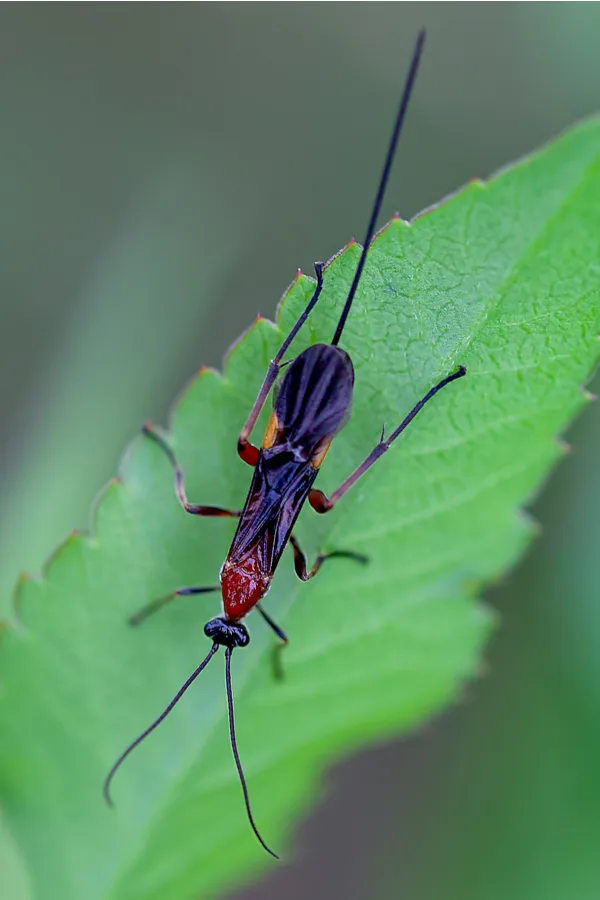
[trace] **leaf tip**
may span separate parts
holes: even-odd
[[[229,369],[234,355],[238,350],[251,336],[255,330],[265,327],[272,328],[278,331],[277,325],[269,319],[258,313],[251,324],[238,335],[228,348],[225,354],[223,363],[224,375],[217,370],[210,370],[220,377],[228,378]]]
[[[571,443],[568,442],[561,437],[559,436],[554,438],[554,441],[559,450],[561,456],[566,456],[571,453],[573,448]]]
[[[517,507],[515,514],[516,518],[526,527],[533,538],[537,537],[541,534],[543,529],[541,523],[527,510],[522,507]]]
[[[21,623],[22,617],[22,607],[23,591],[28,584],[35,580],[28,572],[21,571],[18,576],[12,594],[11,603],[12,613],[17,622]],[[2,630],[2,622],[0,622],[0,633]],[[7,629],[10,623],[5,623]]]
[[[205,377],[209,375],[221,375],[216,369],[205,364],[202,364],[197,371],[197,377],[201,378]],[[260,317],[260,313],[257,317],[257,322]]]
[[[399,211],[395,211],[390,221],[380,229],[377,233],[379,235],[385,231],[389,225],[400,224],[407,227],[411,227],[411,220],[405,219]]]

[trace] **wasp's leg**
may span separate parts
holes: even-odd
[[[275,680],[281,681],[284,677],[284,671],[281,659],[281,651],[288,645],[289,640],[286,634],[266,612],[259,603],[256,608],[265,621],[278,637],[281,642],[273,647],[272,658],[272,669]]]
[[[318,300],[323,286],[323,263],[317,262],[314,267],[317,278],[317,286],[310,301],[281,346],[277,354],[269,364],[265,378],[253,407],[238,439],[238,452],[241,458],[254,467],[258,461],[259,449],[249,442],[249,437],[280,370],[283,357],[297,334],[307,319]]]
[[[294,554],[294,561],[295,571],[298,577],[303,581],[307,581],[317,574],[325,560],[337,557],[351,559],[362,564],[366,564],[369,561],[367,556],[353,551],[333,551],[329,553],[318,555],[311,569],[307,571],[307,561],[304,552],[302,551],[296,538],[292,535],[290,539]]]
[[[319,513],[327,513],[358,480],[389,448],[396,439],[408,426],[418,413],[433,396],[445,386],[466,374],[465,366],[460,366],[455,372],[448,376],[432,388],[413,408],[398,427],[387,439],[382,438],[362,464],[348,477],[329,498],[321,491],[317,489],[311,490],[309,494],[309,504]]]
[[[212,592],[220,590],[220,585],[203,587],[185,587],[177,590],[166,596],[150,602],[144,606],[129,618],[128,623],[132,626],[136,626],[140,624],[144,621],[151,615],[171,602],[177,597],[201,594]]]
[[[143,427],[143,433],[157,443],[167,456],[172,466],[175,476],[175,482],[177,495],[183,508],[189,513],[194,515],[210,517],[239,517],[242,511],[236,510],[230,510],[215,506],[209,506],[193,504],[189,503],[185,489],[183,472],[177,461],[175,456],[172,450],[163,437],[156,432],[150,423],[146,423]]]

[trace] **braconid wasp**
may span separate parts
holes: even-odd
[[[251,639],[242,619],[255,607],[284,647],[288,637],[259,603],[268,591],[276,568],[288,542],[292,545],[296,575],[305,582],[316,575],[325,560],[335,556],[367,561],[361,554],[340,550],[318,556],[311,569],[292,531],[305,500],[319,514],[327,513],[403,432],[428,401],[445,386],[467,373],[463,365],[433,386],[386,439],[383,435],[367,457],[329,497],[312,486],[335,435],[343,428],[350,414],[354,380],[353,364],[347,353],[338,346],[359,284],[376,225],[421,56],[425,35],[422,30],[417,38],[358,265],[331,343],[312,345],[288,364],[281,361],[318,301],[323,287],[323,263],[315,263],[317,283],[313,296],[268,367],[267,374],[238,440],[238,452],[241,459],[255,469],[243,511],[191,504],[186,495],[183,473],[169,445],[147,424],[143,431],[163,449],[172,464],[178,498],[186,512],[199,516],[227,516],[240,518],[233,541],[220,573],[220,584],[208,587],[185,587],[144,607],[129,620],[136,625],[175,597],[222,590],[222,615],[211,619],[203,629],[213,646],[158,718],[126,748],[110,770],[104,785],[105,799],[111,804],[109,791],[112,778],[125,759],[165,718],[223,645],[225,649],[225,682],[231,745],[250,825],[264,850],[278,858],[263,840],[254,821],[236,740],[231,672],[231,659],[234,648],[245,647]],[[285,369],[260,449],[248,439],[284,364]]]

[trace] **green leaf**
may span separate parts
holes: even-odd
[[[311,559],[319,549],[356,549],[371,556],[370,567],[335,559],[307,586],[293,577],[290,554],[285,556],[265,606],[292,639],[285,653],[286,681],[273,683],[269,661],[273,638],[259,618],[251,615],[252,645],[234,655],[233,670],[239,741],[257,820],[267,841],[289,859],[291,824],[314,800],[325,764],[367,741],[409,730],[456,697],[465,679],[474,674],[492,617],[472,599],[481,586],[515,563],[533,530],[521,511],[563,451],[557,437],[587,398],[581,388],[598,356],[600,248],[600,122],[589,122],[486,184],[474,183],[409,225],[396,218],[382,231],[373,247],[343,341],[356,365],[354,418],[334,443],[318,480],[330,492],[376,443],[382,424],[391,429],[434,382],[463,362],[469,376],[447,388],[426,408],[402,438],[330,515],[320,517],[306,509],[296,532]],[[184,584],[214,584],[235,525],[225,520],[194,520],[177,506],[168,462],[155,444],[140,437],[130,447],[120,480],[112,483],[98,504],[91,536],[74,535],[55,553],[41,582],[23,580],[18,594],[22,626],[4,635],[0,651],[2,669],[0,774],[5,816],[28,868],[33,898],[180,899],[207,895],[271,863],[250,834],[228,742],[222,658],[216,659],[165,724],[129,759],[114,781],[115,811],[103,807],[101,783],[118,752],[159,713],[208,649],[202,624],[219,610],[213,596],[182,599],[135,631],[126,627],[125,618],[144,603]],[[314,289],[310,278],[297,278],[283,301],[278,327],[259,319],[228,357],[225,376],[204,369],[184,394],[174,413],[171,441],[186,470],[189,496],[198,503],[241,506],[251,472],[236,456],[236,439],[274,350]],[[357,262],[358,246],[350,245],[328,265],[322,301],[294,348],[330,338]]]

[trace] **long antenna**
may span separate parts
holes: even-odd
[[[425,29],[421,29],[417,38],[399,109],[397,115],[371,216],[357,269],[331,344],[335,346],[339,343],[350,309],[352,305],[370,247],[383,200],[403,123],[414,84],[426,34]]]
[[[248,790],[239,755],[235,731],[233,696],[231,677],[231,661],[232,649],[228,646],[225,651],[225,674],[231,746],[243,793],[248,820],[258,840],[264,849],[272,856],[276,859],[281,858],[271,850],[260,835],[254,820],[251,809]]]
[[[182,697],[187,690],[207,665],[213,656],[219,648],[219,644],[213,642],[213,646],[204,660],[199,665],[189,677],[166,708],[156,720],[141,734],[130,744],[117,760],[113,766],[105,779],[103,791],[105,799],[108,805],[112,807],[114,805],[110,793],[110,788],[111,782],[116,772],[127,757],[165,718]]]

